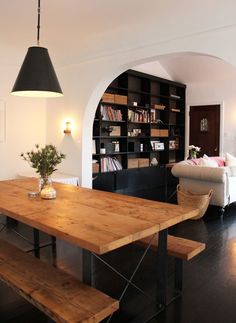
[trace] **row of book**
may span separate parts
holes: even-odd
[[[121,110],[119,109],[115,109],[111,106],[105,105],[101,105],[101,112],[102,120],[109,121],[122,121],[122,117]]]
[[[111,171],[122,170],[122,166],[121,164],[116,157],[103,157],[105,158],[101,158],[101,172],[107,172]]]
[[[150,118],[149,120],[149,114],[147,110],[140,109],[136,109],[135,111],[129,109],[128,112],[128,120],[131,122],[141,122],[145,123],[149,122]]]

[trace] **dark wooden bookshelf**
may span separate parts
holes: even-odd
[[[140,177],[142,173],[148,174],[150,171],[149,181],[153,181],[152,174],[156,172],[159,174],[159,179],[166,176],[160,176],[160,170],[166,169],[165,165],[177,162],[184,159],[185,137],[185,113],[186,85],[150,75],[131,70],[128,70],[117,77],[108,87],[98,105],[94,120],[93,133],[94,146],[96,151],[93,154],[93,159],[96,159],[98,164],[95,171],[97,175],[92,187],[114,191],[124,191],[132,189],[133,183],[138,184],[139,180],[129,179],[131,175]],[[123,170],[116,170],[104,171],[101,166],[103,158],[110,157],[118,160]],[[122,120],[113,120],[114,115],[121,114]],[[105,121],[101,111],[101,106],[107,112]],[[158,143],[163,145],[164,149],[153,149]],[[151,166],[153,160],[158,160],[158,167]],[[105,154],[100,152],[100,148],[105,148]],[[111,135],[115,128],[118,134]]]

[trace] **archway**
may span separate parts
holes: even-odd
[[[144,63],[157,61],[161,58],[166,56],[171,57],[183,55],[195,55],[207,57],[214,57],[214,59],[221,61],[217,58],[208,54],[201,53],[187,52],[179,52],[170,54],[156,56],[127,63],[118,67],[114,67],[104,75],[102,80],[96,85],[92,94],[89,99],[88,103],[85,110],[84,121],[83,133],[82,138],[83,138],[82,151],[82,171],[84,179],[83,183],[87,186],[91,186],[92,180],[92,169],[91,162],[92,148],[92,144],[88,145],[88,141],[84,138],[91,138],[92,143],[92,128],[93,120],[97,105],[103,93],[112,80],[116,78],[120,74],[128,69],[132,68],[136,66]]]

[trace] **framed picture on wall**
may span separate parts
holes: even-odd
[[[5,106],[4,101],[0,100],[0,142],[5,142],[6,136],[6,117]]]

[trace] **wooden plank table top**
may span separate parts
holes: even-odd
[[[28,192],[37,190],[37,179],[25,179],[0,181],[0,212],[21,222],[29,225],[44,232],[98,254],[102,254],[118,248],[140,239],[151,235],[185,220],[197,215],[199,209],[194,209],[166,203],[159,202],[107,192],[56,183],[53,184],[57,192],[57,198],[53,200],[44,200],[39,197],[33,198],[28,197]]]

